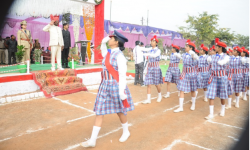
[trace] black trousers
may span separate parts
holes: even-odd
[[[65,66],[63,65],[68,66],[68,62],[69,52],[69,48],[64,48],[61,54],[62,62],[62,66]]]
[[[135,64],[135,82],[134,83],[135,85],[139,83],[139,84],[143,85],[143,77],[144,63],[142,62],[138,64]]]
[[[13,64],[16,64],[16,59],[15,52],[11,51],[8,51],[8,63],[10,66],[11,62],[11,58],[13,58]]]

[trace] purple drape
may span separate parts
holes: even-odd
[[[45,50],[49,45],[49,34],[48,32],[44,32],[43,29],[47,24],[48,23],[44,23],[33,21],[29,22],[27,22],[27,29],[31,31],[32,37],[34,39],[39,39],[39,41],[42,47],[45,47]],[[1,35],[4,39],[6,37],[10,37],[10,35],[14,35],[17,36],[17,33],[20,28],[20,24],[21,20],[9,19],[7,19],[2,31]],[[71,36],[71,47],[75,47],[74,43],[75,43],[74,33],[73,30],[73,25],[72,27],[70,24],[69,29]],[[86,37],[84,28],[79,27],[79,40],[86,40]],[[94,37],[91,42],[93,43],[94,41]],[[62,28],[62,24],[58,25]]]

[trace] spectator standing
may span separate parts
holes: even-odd
[[[15,54],[17,51],[17,42],[14,35],[11,35],[11,39],[6,42],[6,44],[8,48],[8,65],[15,64],[16,64],[16,58]],[[13,61],[10,60],[14,59],[13,60]]]
[[[5,51],[4,41],[0,35],[0,63],[3,64],[5,63],[5,52],[4,49]]]

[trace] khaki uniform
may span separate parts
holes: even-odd
[[[22,62],[24,62],[26,64],[25,60],[26,62],[26,60],[30,60],[30,52],[33,46],[32,43],[30,46],[30,42],[31,44],[32,42],[31,32],[28,30],[27,29],[25,34],[25,31],[22,29],[18,31],[17,36],[17,41],[18,45],[23,45],[24,47],[25,52]]]

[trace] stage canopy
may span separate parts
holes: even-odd
[[[183,39],[182,34],[179,33],[174,31],[158,28],[147,26],[137,25],[125,23],[117,22],[110,22],[109,20],[105,20],[104,23],[105,36],[109,35],[107,34],[112,34],[114,30],[117,30],[129,39],[129,42],[125,43],[125,47],[129,47],[133,48],[135,45],[135,41],[139,40],[145,44],[149,44],[151,38],[155,35],[157,35],[157,37],[163,39],[163,44],[169,46],[172,44],[173,44],[177,45],[181,47],[185,47],[186,39]]]

